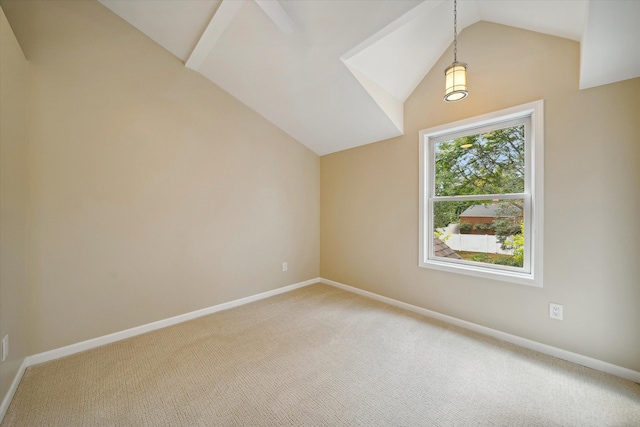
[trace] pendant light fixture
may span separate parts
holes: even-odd
[[[468,96],[466,79],[467,63],[457,62],[457,0],[454,0],[454,61],[445,71],[445,92],[444,101],[451,102],[461,100]]]

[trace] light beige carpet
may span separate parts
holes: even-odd
[[[447,426],[486,425],[523,426],[640,426],[640,385],[622,379],[416,315],[328,286],[318,284],[71,356],[28,368],[1,426],[263,426],[276,425],[299,426]]]

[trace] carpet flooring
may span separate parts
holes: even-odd
[[[1,426],[453,426],[482,425],[503,426],[640,426],[640,385],[632,382],[430,319],[326,285],[318,284],[28,368],[19,386]]]

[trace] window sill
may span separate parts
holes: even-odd
[[[536,287],[543,287],[541,278],[535,277],[533,273],[518,272],[512,271],[501,271],[490,267],[484,268],[480,266],[464,265],[453,265],[449,262],[442,262],[435,260],[426,260],[428,261],[418,263],[420,267],[460,274],[508,282],[518,284]]]

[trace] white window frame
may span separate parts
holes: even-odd
[[[419,266],[439,270],[533,286],[542,287],[543,257],[543,232],[544,144],[543,101],[539,100],[534,102],[419,131],[420,204],[419,209]],[[490,195],[454,196],[446,199],[461,200],[486,200],[512,198],[524,199],[525,235],[525,259],[523,269],[434,256],[433,239],[433,202],[435,195],[435,159],[434,146],[436,142],[482,132],[482,128],[497,127],[501,123],[525,119],[525,192],[508,195]],[[443,196],[436,199],[442,200]]]

